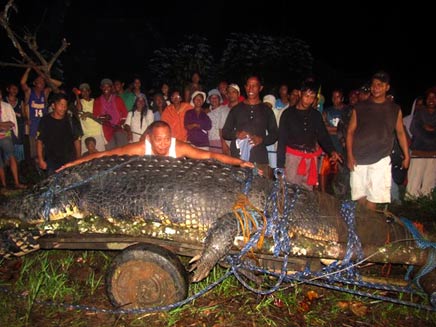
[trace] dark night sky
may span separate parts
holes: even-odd
[[[269,1],[256,5],[253,1],[213,2],[196,0],[171,2],[143,2],[145,9],[138,8],[139,1],[111,1],[71,0],[65,12],[64,24],[51,31],[48,38],[44,38],[45,33],[43,27],[38,35],[41,44],[51,41],[56,47],[64,36],[72,45],[61,58],[65,66],[65,78],[71,85],[87,79],[95,83],[104,76],[126,75],[143,72],[148,57],[155,48],[163,46],[173,46],[184,34],[197,33],[207,37],[217,50],[222,48],[230,32],[250,32],[277,35],[289,35],[305,40],[310,46],[314,59],[344,77],[344,81],[337,81],[337,85],[347,90],[347,81],[368,79],[376,70],[383,69],[392,75],[392,86],[397,99],[405,106],[409,105],[415,96],[424,92],[427,87],[436,84],[436,62],[432,51],[434,35],[429,32],[435,30],[431,11],[422,6],[416,9],[406,6],[388,6],[378,7],[380,3],[356,2],[345,6],[329,1],[319,5],[313,2]],[[41,13],[46,12],[44,22],[51,21],[53,27],[59,17],[64,1],[47,0],[33,1],[16,0],[20,12],[12,15],[14,23],[21,29],[24,24],[30,29],[41,21]],[[1,52],[0,61],[10,61],[10,55],[17,56],[13,49],[3,51],[11,45],[4,32],[0,31]],[[79,65],[77,58],[87,58],[88,66]],[[6,67],[6,75],[17,72]],[[2,7],[6,1],[1,0]]]

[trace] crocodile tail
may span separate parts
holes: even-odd
[[[37,241],[40,236],[42,236],[42,231],[36,229],[30,230],[20,230],[14,228],[0,231],[0,258],[4,258],[17,257],[22,256],[34,251],[39,250],[39,245]]]

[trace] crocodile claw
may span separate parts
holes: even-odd
[[[190,263],[194,263],[189,267],[189,272],[193,272],[194,270],[194,273],[191,279],[191,282],[198,282],[202,280],[208,276],[210,272],[214,265],[207,264],[202,260],[200,260],[200,255],[197,255],[197,256],[192,259],[191,259]]]

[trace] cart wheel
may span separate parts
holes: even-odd
[[[106,289],[110,300],[114,306],[127,309],[152,307],[168,305],[182,300],[187,297],[189,284],[188,275],[184,267],[176,255],[169,251],[159,246],[148,244],[138,244],[127,248],[115,257],[108,270],[106,276]]]

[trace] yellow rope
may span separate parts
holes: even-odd
[[[262,211],[261,211],[251,204],[247,196],[240,194],[233,208],[234,213],[238,219],[242,232],[245,244],[247,243],[253,230],[257,224],[251,213],[255,210],[263,220],[263,225],[261,235],[259,240],[257,244],[258,249],[262,248],[265,234],[267,221]]]

